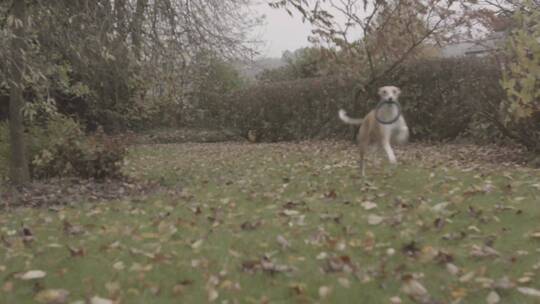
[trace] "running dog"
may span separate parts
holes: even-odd
[[[385,86],[378,89],[381,102],[386,102],[376,109],[372,110],[362,119],[348,117],[346,112],[342,109],[339,110],[339,117],[344,123],[355,125],[361,125],[357,136],[360,152],[360,169],[362,177],[365,176],[365,168],[364,161],[365,155],[369,146],[377,144],[384,149],[391,164],[396,164],[397,160],[391,145],[391,141],[396,141],[400,143],[406,142],[409,136],[409,129],[397,105],[398,99],[401,92],[399,88],[394,86]],[[378,121],[389,122],[396,119],[393,123],[385,124]]]

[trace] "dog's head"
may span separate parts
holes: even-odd
[[[384,86],[379,88],[378,93],[381,99],[381,101],[398,101],[399,96],[401,93],[401,91],[398,87],[394,86]]]

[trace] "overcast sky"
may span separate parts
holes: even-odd
[[[302,47],[309,46],[308,37],[310,36],[312,28],[309,22],[303,23],[301,15],[293,10],[293,14],[292,18],[284,9],[275,9],[268,6],[268,0],[255,0],[253,7],[256,12],[266,17],[264,25],[256,31],[261,39],[265,41],[265,46],[261,48],[261,57],[281,57],[282,53],[287,50],[293,51]],[[328,6],[323,4],[321,7],[326,9],[336,17],[335,21],[343,25],[346,21],[344,17]],[[358,34],[353,31],[350,33],[349,38]]]
[[[284,9],[274,9],[270,7],[265,3],[254,5],[254,8],[257,12],[266,16],[265,23],[257,32],[262,40],[266,43],[261,49],[261,57],[280,57],[285,50],[293,50],[309,45],[308,38],[311,32],[311,26],[307,22],[303,24],[301,18],[297,13],[292,18]]]

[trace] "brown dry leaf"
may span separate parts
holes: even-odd
[[[429,262],[433,260],[437,257],[439,251],[431,246],[426,246],[422,248],[420,256],[420,260],[425,263],[425,262]]]
[[[34,298],[35,301],[39,303],[52,304],[62,304],[67,303],[67,300],[69,295],[69,291],[62,289],[46,289],[37,293],[35,297]]]
[[[85,231],[83,227],[79,225],[74,225],[69,222],[66,220],[64,220],[63,223],[63,229],[65,234],[70,235],[80,235],[84,233]]]
[[[31,231],[28,227],[23,227],[21,233],[21,237],[23,241],[26,245],[29,245],[34,239],[33,233]]]
[[[70,253],[71,257],[81,257],[85,256],[86,252],[85,252],[84,248],[76,248],[68,245],[67,247]]]
[[[467,290],[463,288],[454,288],[453,290],[452,288],[451,294],[452,298],[456,301],[458,301],[464,298],[467,294]]]
[[[362,241],[362,247],[365,251],[369,251],[368,252],[373,250],[376,242],[375,239],[375,234],[372,232],[367,230],[365,238]]]

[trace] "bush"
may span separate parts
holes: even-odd
[[[500,111],[493,113],[492,118],[506,134],[520,142],[533,152],[540,153],[540,34],[540,26],[538,22],[540,14],[536,5],[529,1],[525,1],[522,8],[515,13],[513,18],[516,25],[509,37],[505,51],[506,67],[501,83],[504,88],[507,97],[499,107]]]
[[[294,140],[329,137],[330,134],[347,133],[347,128],[338,122],[337,112],[340,107],[350,104],[353,82],[349,79],[344,79],[337,77],[319,78],[303,79],[287,82],[277,82],[258,85],[245,90],[238,91],[226,98],[221,113],[221,123],[224,127],[238,130],[245,137],[249,132],[251,137],[255,137],[257,141],[271,141]],[[367,108],[362,103],[356,107],[359,112]]]
[[[499,136],[498,132],[480,113],[483,104],[494,101],[499,102],[504,93],[498,83],[501,73],[496,63],[488,59],[468,58],[444,59],[423,60],[405,66],[397,72],[373,86],[368,95],[361,95],[354,101],[355,80],[350,78],[330,77],[313,78],[284,82],[267,83],[251,87],[231,94],[222,105],[221,114],[221,125],[236,129],[245,136],[249,133],[261,141],[296,140],[314,138],[353,138],[357,128],[346,125],[339,121],[337,114],[338,108],[344,108],[353,116],[364,115],[377,104],[376,87],[391,84],[401,87],[403,92],[401,99],[404,114],[410,126],[413,140],[450,140],[462,135],[476,135],[487,134],[484,130],[491,132],[492,136]]]
[[[37,123],[28,129],[28,139],[27,143],[28,155],[31,161],[30,168],[32,177],[39,178],[64,177],[68,176],[99,179],[120,177],[123,160],[127,152],[125,140],[111,137],[101,132],[91,136],[85,136],[80,125],[72,119],[59,115],[55,115],[44,123]],[[1,172],[7,173],[9,169],[9,131],[8,126],[5,122],[0,125],[0,166]]]
[[[482,117],[481,110],[485,104],[494,102],[499,103],[504,93],[498,82],[501,76],[500,68],[495,61],[489,58],[473,58],[441,59],[424,60],[405,66],[391,77],[390,83],[395,83],[402,88],[403,94],[401,101],[406,118],[411,128],[413,138],[424,140],[452,140],[461,135],[472,135],[481,136],[490,133],[489,139],[499,135],[494,126]]]

